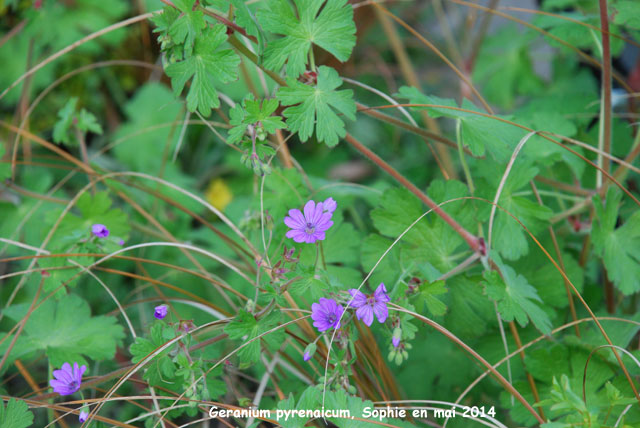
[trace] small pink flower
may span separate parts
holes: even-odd
[[[353,298],[349,307],[357,308],[356,313],[357,318],[362,320],[367,326],[371,326],[375,315],[380,323],[384,323],[388,316],[388,311],[387,304],[390,300],[385,287],[384,283],[380,283],[380,284],[373,294],[368,296],[361,292],[355,289],[350,289],[349,292]]]
[[[168,312],[168,308],[167,305],[162,305],[156,306],[154,309],[154,317],[161,320],[161,319],[165,318]]]
[[[302,242],[311,243],[325,239],[325,231],[329,229],[334,223],[331,219],[333,211],[326,211],[322,201],[316,204],[312,199],[305,204],[304,209],[304,213],[297,209],[291,209],[288,216],[284,218],[284,223],[291,229],[286,234],[286,238],[292,238],[295,242],[302,243]]]
[[[73,370],[69,363],[65,362],[61,369],[52,371],[55,379],[50,380],[50,385],[53,389],[53,390],[61,395],[71,395],[80,389],[80,386],[82,382],[82,377],[87,368],[86,364],[79,367],[78,362],[74,362]]]
[[[93,224],[92,227],[92,234],[99,238],[104,238],[109,236],[109,231],[105,225],[101,224]]]

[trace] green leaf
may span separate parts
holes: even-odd
[[[326,391],[325,402],[326,409],[332,409],[338,411],[345,409],[350,411],[351,416],[362,418],[366,407],[372,409],[374,406],[372,402],[368,400],[364,401],[359,397],[349,395],[344,390],[340,389],[336,391]],[[329,418],[327,419],[340,428],[369,428],[373,425],[366,421],[343,418]],[[382,418],[381,422],[386,422],[386,418]]]
[[[58,300],[50,299],[33,311],[10,356],[12,360],[32,351],[44,350],[49,358],[51,365],[58,368],[65,362],[77,362],[81,364],[87,364],[85,357],[95,360],[111,359],[115,354],[116,346],[124,336],[123,328],[117,322],[116,318],[109,316],[98,316],[92,317],[88,303],[75,294],[70,294]],[[4,313],[16,322],[26,314],[29,304],[18,304],[10,307]],[[5,353],[9,340],[0,346],[0,353]]]
[[[12,398],[7,401],[6,408],[0,400],[0,426],[4,428],[25,428],[33,425],[34,414],[29,410],[28,405],[23,401]]]
[[[171,78],[172,87],[176,96],[181,94],[187,81],[193,77],[187,96],[187,108],[192,112],[197,110],[205,117],[209,115],[212,108],[217,108],[220,104],[217,91],[212,82],[214,78],[223,84],[237,79],[237,71],[240,58],[230,49],[219,50],[220,45],[225,42],[227,38],[225,25],[218,24],[204,30],[201,36],[197,38],[192,54],[182,61],[173,63],[167,66],[165,70],[167,75]]]
[[[315,130],[318,141],[324,141],[328,146],[333,147],[338,143],[339,139],[346,135],[344,122],[334,110],[352,120],[355,120],[356,105],[353,99],[353,90],[335,90],[342,85],[342,81],[336,71],[330,67],[320,66],[318,73],[316,86],[307,85],[296,80],[290,79],[287,87],[280,88],[277,95],[283,105],[292,106],[284,110],[283,114],[287,119],[287,124],[291,132],[298,132],[300,140],[304,142],[309,139]]]
[[[143,378],[153,386],[160,386],[168,388],[172,390],[180,390],[180,385],[174,381],[176,376],[176,367],[169,355],[177,345],[174,344],[153,357],[153,359],[145,364]],[[164,322],[157,321],[151,326],[149,338],[141,337],[137,337],[134,343],[130,345],[129,350],[132,356],[132,363],[137,363],[143,360],[175,336],[175,332],[172,328],[165,325]],[[169,338],[165,337],[166,333]]]
[[[102,128],[93,114],[84,109],[80,110],[80,112],[76,112],[76,108],[78,99],[73,96],[58,113],[59,120],[55,123],[53,131],[53,138],[55,142],[69,144],[79,144],[76,135],[73,134],[73,128],[75,128],[83,133],[90,131],[97,134],[102,134]]]
[[[71,136],[69,135],[69,131],[72,125],[78,99],[75,97],[69,99],[69,100],[62,109],[58,111],[59,120],[55,123],[53,131],[53,138],[55,142],[69,144],[71,141]]]
[[[436,296],[442,295],[447,293],[444,281],[436,281],[431,283],[426,281],[419,286],[419,290],[417,296],[417,300],[415,305],[418,312],[423,313],[424,306],[433,316],[441,316],[445,314],[447,310],[446,304]]]
[[[236,319],[227,325],[224,330],[231,339],[239,339],[244,344],[279,325],[280,323],[280,315],[276,312],[272,312],[257,321],[254,316],[246,311],[240,310]],[[260,360],[261,348],[261,340],[256,340],[241,349],[237,354],[242,362],[254,363]],[[284,337],[284,333],[281,329],[262,337],[262,339],[272,345],[280,346]]]
[[[447,280],[449,291],[447,298],[449,309],[445,317],[445,325],[457,335],[472,338],[476,338],[482,336],[486,331],[490,321],[495,318],[495,313],[493,305],[486,298],[483,294],[483,288],[478,277],[470,277],[459,275]]]
[[[90,232],[92,224],[104,224],[110,231],[109,237],[118,237],[125,240],[130,230],[129,220],[126,214],[118,208],[112,208],[112,201],[107,192],[99,192],[93,195],[86,191],[78,200],[76,205],[80,213],[80,217],[72,214],[67,214],[62,221],[52,240],[52,248],[66,249],[68,245],[76,244],[80,240],[90,237]],[[51,212],[51,218],[58,218],[59,212]]]
[[[269,134],[274,134],[277,129],[283,129],[285,125],[280,116],[271,116],[279,106],[278,100],[274,99],[255,100],[253,96],[244,99],[242,103],[236,104],[234,108],[230,110],[230,122],[233,127],[229,130],[228,143],[233,144],[241,141],[250,125],[254,125],[263,129]]]
[[[632,29],[640,30],[640,9],[636,0],[621,0],[610,6],[612,10],[611,16],[615,24],[625,26]]]
[[[371,234],[358,244],[361,250],[361,261],[362,269],[367,273],[371,271],[380,258],[389,248],[393,242],[392,240],[376,234]],[[378,283],[383,282],[389,284],[393,283],[397,279],[399,271],[401,271],[399,261],[400,247],[396,247],[387,253],[378,265],[371,278],[371,283]]]
[[[401,260],[407,262],[412,262],[418,265],[429,263],[442,274],[456,266],[459,262],[453,255],[464,242],[453,229],[434,213],[430,213],[421,219],[405,234],[397,245],[402,249]],[[394,239],[400,235],[429,209],[422,204],[414,195],[404,189],[388,189],[380,200],[380,207],[371,211],[371,217],[375,226],[381,234]],[[437,203],[467,195],[467,187],[459,181],[450,180],[446,182],[434,180],[426,193]],[[443,206],[443,210],[450,214],[465,227],[469,228],[473,227],[473,218],[474,212],[471,201],[462,200]]]
[[[622,226],[616,228],[620,203],[622,196],[621,192],[615,187],[610,187],[606,196],[606,207],[599,196],[594,197],[594,204],[596,215],[596,220],[593,224],[592,236],[595,252],[602,258],[606,268],[608,277],[624,295],[630,295],[640,290],[640,212],[636,212],[624,222]]]
[[[170,13],[176,18],[168,28],[168,33],[175,43],[180,44],[184,43],[187,56],[191,54],[196,40],[200,35],[202,31],[207,25],[202,11],[194,7],[196,0],[175,0],[173,4],[180,10],[181,14]]]
[[[486,293],[488,297],[497,303],[498,310],[503,320],[508,321],[516,321],[523,327],[527,325],[529,318],[540,331],[545,334],[549,334],[551,330],[551,322],[548,316],[538,305],[538,303],[543,303],[539,297],[535,288],[529,284],[525,277],[516,273],[514,269],[507,265],[503,264],[497,255],[492,258],[501,271],[503,277],[496,271],[486,271],[483,276],[485,280],[484,284]]]
[[[475,156],[483,156],[488,152],[495,160],[503,161],[508,159],[519,141],[525,134],[523,130],[513,125],[508,124],[493,118],[458,110],[434,107],[416,107],[416,109],[427,110],[433,118],[446,117],[461,120],[461,137],[464,145],[468,147]],[[410,104],[424,104],[441,105],[449,107],[459,107],[455,100],[424,95],[417,88],[402,86],[399,91],[398,96],[409,99]],[[465,98],[460,108],[473,111],[480,112],[478,108]],[[494,115],[494,117],[508,119],[502,116]]]
[[[286,36],[269,42],[264,54],[264,66],[278,72],[287,61],[287,75],[291,78],[296,78],[305,71],[310,47],[314,44],[324,49],[343,62],[349,58],[356,41],[355,33],[356,29],[353,19],[353,9],[347,0],[329,0],[325,2],[318,0],[294,0],[297,11],[297,16],[287,0],[272,0],[267,3],[268,8],[257,11],[258,19],[264,30]]]
[[[539,170],[529,164],[516,163],[514,168],[512,168],[498,200],[498,204],[502,209],[496,210],[492,240],[492,246],[499,251],[501,256],[509,260],[516,260],[529,253],[529,237],[523,228],[511,215],[518,219],[532,233],[536,233],[544,228],[553,213],[550,208],[543,206],[524,196],[517,193],[520,189],[528,187],[530,182],[538,174]],[[495,197],[495,193],[504,172],[504,166],[497,164],[480,169],[479,173],[483,175],[487,181],[487,185],[480,190],[481,195],[490,200]]]
[[[507,109],[512,109],[517,98],[521,95],[535,94],[544,88],[543,80],[535,73],[531,56],[531,44],[538,35],[534,31],[522,32],[514,25],[504,25],[493,34],[488,35],[482,44],[481,50],[473,70],[472,79],[476,85],[481,84],[481,91],[490,103],[495,103]],[[500,58],[500,61],[495,61],[495,58]]]

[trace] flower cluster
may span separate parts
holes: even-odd
[[[333,225],[332,216],[337,207],[335,200],[331,197],[322,202],[308,201],[302,211],[295,209],[289,210],[288,215],[284,218],[284,222],[290,229],[286,234],[286,238],[290,238],[299,243],[313,243],[325,239],[325,232]],[[385,323],[389,316],[387,304],[390,300],[384,283],[380,283],[374,292],[369,295],[365,294],[357,289],[349,289],[351,297],[346,308],[354,308],[356,317],[370,327],[375,317],[381,323]],[[331,329],[341,329],[341,319],[345,311],[344,307],[334,299],[328,298],[320,298],[318,302],[312,304],[312,312],[311,317],[314,325],[321,333]],[[303,354],[304,361],[310,360],[316,349],[316,345],[314,341],[308,345]],[[396,349],[400,344],[400,335],[395,332],[392,338],[392,344]],[[286,247],[284,258],[288,261],[293,256],[293,250],[288,254]]]
[[[333,225],[332,216],[337,207],[337,203],[331,197],[322,202],[308,201],[305,205],[302,212],[297,209],[291,209],[288,216],[284,218],[284,223],[291,229],[286,234],[286,238],[292,238],[295,242],[302,243],[315,243],[316,241],[325,239],[325,232]]]

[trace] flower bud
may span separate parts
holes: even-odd
[[[309,361],[316,351],[317,348],[316,343],[311,343],[305,348],[304,352],[303,359],[305,361]]]

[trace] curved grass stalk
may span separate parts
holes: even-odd
[[[537,131],[532,131],[525,135],[520,141],[514,150],[509,161],[496,191],[492,206],[489,221],[487,250],[491,248],[493,226],[498,202],[507,179],[515,161],[520,151],[531,137],[537,133]]]
[[[430,326],[444,335],[449,339],[458,345],[489,370],[503,387],[519,401],[536,419],[541,424],[546,423],[519,392],[495,369],[481,356],[474,350],[452,333],[441,325],[430,319],[414,312],[394,304],[390,303],[388,305],[397,311],[406,313]]]
[[[545,36],[550,38],[575,52],[589,63],[599,68],[602,68],[602,64],[591,56],[567,42],[540,28],[528,22],[496,10],[462,0],[447,0],[449,1],[458,4],[490,13],[504,18],[520,24],[540,33]],[[616,73],[613,73],[613,78],[628,92],[633,92],[625,80]]]
[[[523,345],[504,357],[493,365],[494,370],[498,368],[504,363],[530,347],[549,337],[546,335],[542,335]],[[458,397],[454,403],[456,404],[460,403],[479,382],[491,373],[488,369],[475,379]],[[590,318],[585,318],[570,322],[551,331],[550,335],[554,335],[568,328],[587,322],[594,322],[594,319]],[[599,320],[609,320],[630,323],[640,326],[640,322],[614,317],[598,317]],[[447,419],[443,425],[443,428],[446,428],[449,419]]]
[[[389,16],[413,35],[421,42],[427,46],[431,50],[441,59],[445,62],[448,67],[466,84],[481,103],[486,111],[493,114],[493,110],[468,78],[434,45],[421,35],[404,21],[392,13],[385,7],[378,3],[374,3],[373,5],[384,13]]]
[[[194,380],[194,383],[200,381],[205,376],[217,367],[224,361],[234,355],[242,349],[252,343],[271,333],[295,323],[306,319],[310,317],[310,315],[306,315],[289,321],[279,325],[245,342],[241,345],[226,355],[210,368],[205,371],[201,376]],[[183,398],[186,392],[185,390],[176,400],[173,404],[176,404],[179,400]],[[118,382],[112,389],[109,393],[112,394],[122,382]],[[162,417],[166,416],[167,411]],[[99,408],[96,412],[96,415],[99,410]],[[157,426],[157,424],[153,427]]]
[[[578,157],[582,160],[603,173],[608,179],[612,181],[640,207],[640,201],[616,179],[610,174],[579,153],[551,138],[547,135],[559,135],[543,131],[538,131],[538,135]],[[449,109],[477,115],[489,118],[518,127],[519,128],[531,132],[535,130],[508,120],[488,114],[462,108],[432,104],[401,104],[405,107],[427,107]],[[616,162],[636,170],[632,166],[621,160],[607,154],[602,154]],[[604,153],[579,141],[581,147],[587,148],[596,153]],[[370,109],[375,109],[398,108],[394,105],[386,105],[388,106],[368,107]],[[575,144],[576,140],[562,136],[562,139]]]

